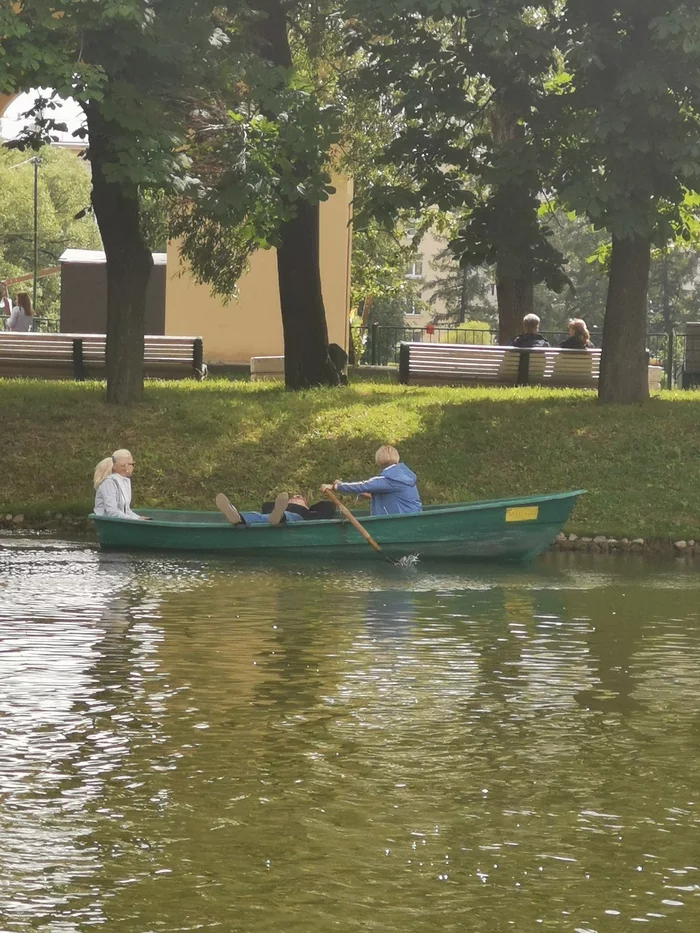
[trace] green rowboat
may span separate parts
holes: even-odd
[[[545,550],[554,539],[571,512],[577,498],[584,489],[565,493],[427,507],[420,513],[371,517],[366,511],[354,513],[387,555],[396,558],[416,554],[422,559],[440,558],[528,560]],[[266,524],[232,526],[220,512],[157,510],[139,510],[152,521],[145,522],[92,515],[100,545],[104,548],[223,552],[247,555],[337,558],[378,558],[377,554],[345,519],[298,522],[273,526]]]

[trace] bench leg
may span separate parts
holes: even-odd
[[[83,355],[83,340],[79,338],[75,338],[73,341],[73,370],[74,378],[78,381],[85,381],[85,371]]]

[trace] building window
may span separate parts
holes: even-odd
[[[415,304],[416,303],[412,301],[410,305],[405,312],[405,316],[413,316],[422,314],[422,309]]]
[[[420,279],[423,275],[423,264],[422,257],[416,255],[409,263],[405,274],[408,279]]]

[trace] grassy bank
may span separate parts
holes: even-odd
[[[567,529],[578,534],[589,532],[632,537],[700,537],[700,392],[666,393],[642,407],[599,407],[592,393],[560,390],[411,388],[381,383],[358,383],[346,389],[287,393],[277,385],[213,380],[202,383],[150,383],[144,401],[128,411],[105,406],[102,387],[98,384],[0,380],[2,459],[0,511],[39,516],[46,511],[85,514],[91,507],[91,475],[96,462],[115,448],[126,445],[135,455],[134,499],[136,506],[213,508],[213,495],[222,490],[243,507],[254,507],[280,489],[314,492],[321,481],[361,478],[372,473],[374,449],[385,441],[398,445],[404,460],[418,473],[423,501],[434,503],[587,488]]]

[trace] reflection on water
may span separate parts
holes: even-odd
[[[527,569],[434,568],[267,566],[179,558],[103,555],[82,545],[26,540],[0,549],[0,930],[81,933],[96,926],[109,930],[331,931],[538,930],[596,933],[634,929],[642,922],[657,930],[695,931],[700,921],[700,801],[700,641],[697,574],[692,569],[635,560],[550,559]]]

